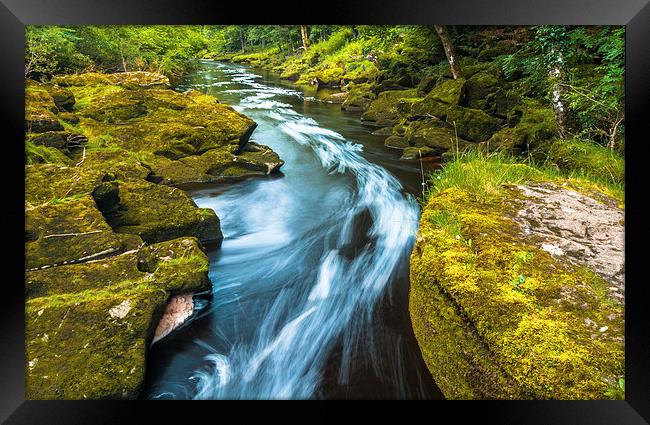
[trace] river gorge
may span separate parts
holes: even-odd
[[[264,179],[248,179],[230,185],[194,188],[189,193],[199,207],[213,209],[220,218],[224,239],[220,247],[209,251],[212,291],[196,296],[197,311],[187,324],[153,346],[148,361],[146,387],[140,397],[153,399],[292,398],[442,398],[424,364],[408,316],[408,260],[416,237],[419,211],[416,197],[422,193],[422,167],[426,171],[438,165],[430,161],[399,161],[399,152],[383,146],[384,137],[374,135],[359,122],[359,115],[318,99],[322,95],[309,87],[291,84],[268,72],[234,64],[202,61],[201,69],[187,77],[177,90],[194,89],[212,95],[253,119],[258,125],[250,140],[272,148],[285,162],[280,174]]]

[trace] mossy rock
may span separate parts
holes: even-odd
[[[450,105],[459,105],[464,100],[466,93],[466,80],[463,78],[459,78],[455,80],[446,80],[434,87],[426,96],[426,98]]]
[[[66,88],[54,86],[49,89],[49,92],[52,97],[55,104],[57,108],[61,111],[71,111],[76,101],[76,100],[72,92]]]
[[[330,94],[323,99],[324,102],[330,103],[341,104],[346,100],[349,95],[349,92],[337,92],[339,93],[334,93]]]
[[[478,56],[478,60],[481,62],[488,62],[493,60],[499,56],[511,54],[516,51],[516,46],[511,44],[505,43],[500,43],[492,47],[488,47],[481,50]]]
[[[499,150],[510,153],[517,154],[534,152],[555,137],[557,133],[557,127],[554,114],[551,108],[544,107],[532,100],[527,99],[526,101],[513,107],[510,113],[509,126],[503,128],[494,134],[487,142],[491,150]]]
[[[128,181],[119,183],[120,212],[111,217],[109,222],[116,232],[134,234],[140,236],[146,243],[154,243],[185,236],[193,236],[204,242],[220,242],[223,237],[220,229],[219,220],[213,210],[198,208],[192,199],[183,191],[176,188],[145,182]]]
[[[65,153],[58,149],[35,144],[29,141],[26,141],[25,146],[25,157],[26,165],[41,164],[47,163],[68,166],[72,165],[73,162]]]
[[[97,208],[91,195],[74,195],[66,198],[55,199],[35,207],[28,208],[26,212],[26,244],[25,248],[26,260],[25,267],[29,269],[61,264],[85,261],[117,253],[123,249],[122,240],[113,231]]]
[[[68,135],[70,137],[70,133],[63,131],[46,131],[48,132],[36,133],[28,133],[26,137],[26,141],[38,146],[43,146],[60,149],[66,147]]]
[[[430,148],[426,146],[421,147],[408,147],[404,149],[400,160],[413,160],[428,157],[438,156],[438,150]]]
[[[25,128],[27,132],[38,133],[50,131],[60,131],[65,130],[55,114],[58,110],[50,93],[46,84],[41,83],[31,80],[27,80],[25,84]]]
[[[431,118],[424,120],[414,121],[405,129],[405,136],[410,146],[422,147],[426,147],[439,154],[449,150],[463,149],[471,143],[455,135],[454,130],[438,119]]]
[[[416,89],[408,90],[386,91],[380,93],[376,99],[372,101],[367,110],[362,114],[361,119],[364,124],[379,127],[391,126],[398,122],[401,116],[400,112],[397,107],[399,102],[403,99],[415,98],[416,94]]]
[[[142,71],[137,71],[133,72],[125,72],[108,74],[98,73],[89,73],[69,75],[57,75],[52,78],[52,83],[56,84],[63,87],[86,86],[109,85],[114,85],[123,87],[128,89],[151,88],[163,88],[165,89],[170,87],[170,83],[168,78],[160,74]]]
[[[494,96],[494,114],[499,117],[503,118],[507,118],[513,108],[518,105],[522,102],[522,97],[520,96],[513,90],[504,89],[502,88],[497,91]]]
[[[501,121],[481,110],[462,107],[456,107],[449,109],[446,118],[447,123],[457,130],[458,136],[472,142],[483,142],[492,136],[499,128]]]
[[[27,273],[26,337],[26,379],[28,399],[128,399],[136,397],[142,386],[145,374],[145,357],[155,329],[169,298],[172,294],[209,289],[208,259],[201,250],[196,239],[184,238],[149,246],[136,251],[94,262],[52,268]]]
[[[400,149],[404,149],[409,147],[410,145],[408,139],[405,137],[397,135],[392,135],[388,137],[384,140],[384,145],[391,148]]]
[[[483,72],[477,73],[467,80],[465,87],[466,93],[464,101],[464,106],[477,109],[488,109],[490,97],[498,90],[498,78],[491,74]]]
[[[612,397],[611,390],[624,373],[623,306],[607,294],[607,282],[588,268],[555,257],[524,236],[515,219],[526,199],[517,190],[508,188],[479,197],[475,193],[453,186],[431,195],[423,211],[416,245],[411,256],[409,308],[414,329],[423,357],[437,384],[447,399],[600,399]],[[466,172],[470,174],[476,165],[467,164]],[[503,166],[526,167],[523,163]],[[507,169],[495,171],[505,175]]]
[[[342,105],[342,110],[361,111],[365,111],[376,97],[376,95],[373,90],[374,86],[368,83],[360,84],[349,83],[347,87],[349,93]]]
[[[174,159],[203,153],[210,149],[234,150],[246,144],[256,125],[251,119],[240,114],[229,106],[218,103],[215,98],[195,92],[178,93],[170,90],[149,89],[127,90],[111,85],[71,87],[78,99],[77,108],[82,119],[80,124],[90,138],[100,135],[111,139],[111,145],[135,152],[142,151],[151,152]]]
[[[345,84],[352,82],[356,84],[360,84],[376,80],[379,74],[379,71],[376,65],[372,61],[364,60],[362,61],[351,61],[345,64],[342,79]]]
[[[201,155],[188,156],[177,160],[172,160],[162,157],[153,155],[145,158],[144,162],[151,171],[148,179],[157,183],[176,186],[182,186],[191,183],[207,183],[231,181],[252,177],[265,176],[277,172],[284,163],[275,152],[267,146],[257,144],[253,142],[249,142],[234,153],[226,152],[216,149],[212,149]]]
[[[549,150],[549,159],[561,169],[567,172],[572,173],[589,176],[598,180],[610,182],[616,184],[624,184],[625,180],[625,160],[617,153],[604,146],[597,145],[592,142],[577,140],[556,140],[551,146]]]

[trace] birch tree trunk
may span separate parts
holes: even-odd
[[[558,50],[553,48],[552,53],[555,59],[549,70],[549,75],[552,81],[552,104],[558,128],[558,133],[561,138],[565,138],[567,134],[566,129],[567,113],[563,98],[564,98],[564,88],[562,84],[564,76],[563,69],[563,54]]]
[[[307,50],[309,42],[308,37],[308,32],[307,27],[306,25],[302,25],[300,26],[302,41],[303,47],[305,51]]]
[[[445,26],[441,25],[433,25],[440,38],[447,58],[449,63],[453,79],[457,79],[460,75],[458,61],[454,51],[452,43]]]

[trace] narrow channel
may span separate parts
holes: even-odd
[[[286,162],[279,175],[262,179],[250,179],[233,184],[196,189],[189,192],[199,206],[214,209],[220,218],[224,239],[220,248],[209,252],[212,293],[198,296],[195,317],[180,329],[154,345],[148,359],[146,386],[141,397],[151,399],[224,399],[443,398],[426,369],[410,326],[408,311],[408,260],[417,232],[422,176],[420,161],[399,161],[399,153],[383,146],[383,137],[375,136],[360,123],[358,114],[341,111],[340,106],[319,101],[316,90],[279,80],[274,74],[240,65],[207,61],[178,88],[201,90],[232,106],[258,123],[251,140],[270,147]],[[437,164],[424,163],[425,172]]]

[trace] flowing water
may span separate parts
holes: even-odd
[[[411,329],[408,314],[408,259],[416,236],[419,210],[415,196],[421,191],[421,163],[398,161],[399,153],[384,147],[382,137],[373,136],[360,124],[358,114],[342,112],[339,106],[318,101],[315,90],[280,81],[269,73],[242,66],[205,61],[200,70],[188,77],[180,88],[193,88],[216,96],[259,123],[250,140],[272,147],[285,162],[280,175],[189,191],[198,206],[214,209],[220,218],[224,239],[220,249],[209,252],[212,293],[197,297],[197,312],[191,321],[153,347],[148,360],[147,383],[142,397],[156,399],[441,398],[440,393],[425,367]]]

